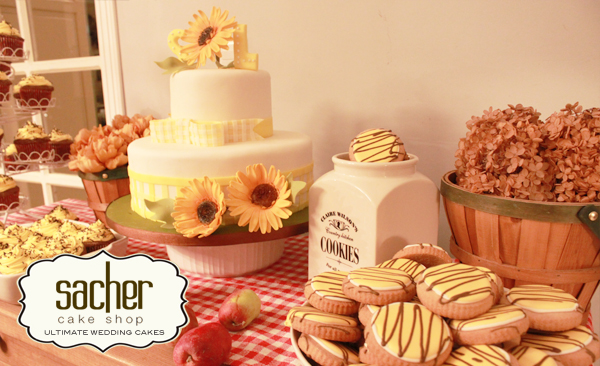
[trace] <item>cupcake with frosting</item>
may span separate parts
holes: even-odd
[[[5,72],[1,71],[0,72],[0,102],[5,102],[9,101],[10,89],[10,87],[12,84],[11,80],[8,77]]]
[[[19,99],[28,106],[31,107],[48,106],[50,102],[54,88],[51,82],[42,76],[34,74],[28,77],[24,77],[18,84],[14,86],[13,94],[16,99]]]
[[[55,233],[59,232],[60,227],[62,226],[63,222],[62,220],[52,216],[47,215],[42,219],[35,222],[29,229],[34,232],[42,235],[45,237],[52,237]]]
[[[59,230],[59,232],[65,235],[70,236],[74,236],[74,237],[78,236],[80,232],[84,231],[86,227],[82,225],[79,225],[69,221],[64,221],[62,225]]]
[[[24,272],[28,265],[34,261],[33,259],[27,256],[26,251],[22,247],[24,243],[21,243],[0,251],[0,274],[7,275],[20,273]]]
[[[19,31],[17,28],[13,27],[7,21],[2,21],[0,24],[0,51],[3,56],[14,57],[23,57],[24,54],[23,49],[24,40],[21,36]]]
[[[50,258],[60,254],[68,254],[79,255],[84,254],[85,248],[81,240],[74,236],[70,236],[59,232],[57,232],[49,239],[48,244],[46,251],[49,259]]]
[[[50,150],[50,137],[44,132],[42,127],[31,122],[32,121],[28,121],[23,127],[19,128],[14,140],[14,144],[19,155],[20,160],[27,160],[22,158],[21,154],[25,155],[30,159],[36,159],[41,157],[42,153]]]
[[[49,212],[46,216],[50,216],[63,220],[78,220],[78,216],[70,211],[66,208],[61,205],[57,205],[53,210]]]
[[[7,175],[0,175],[0,205],[6,205],[7,207],[16,206],[19,201],[19,188],[13,178]]]
[[[23,171],[27,170],[27,165],[10,163],[11,162],[15,162],[18,158],[18,153],[14,144],[10,144],[5,150],[4,156],[5,166],[6,170],[10,172]]]
[[[14,237],[20,239],[18,240],[24,241],[28,239],[33,233],[29,228],[26,228],[21,226],[17,224],[13,224],[5,228],[3,234],[6,236]]]
[[[81,240],[86,250],[85,252],[88,253],[98,250],[107,246],[111,243],[116,240],[116,239],[112,232],[106,227],[102,221],[98,220],[92,224],[87,227],[82,231],[78,233],[77,238]]]
[[[69,160],[70,151],[70,147],[73,142],[73,139],[71,135],[64,133],[60,130],[54,127],[50,134],[50,145],[51,149],[55,152],[54,161],[56,162],[65,161]]]

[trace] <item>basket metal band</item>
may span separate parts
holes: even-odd
[[[529,220],[549,222],[566,223],[575,223],[580,224],[581,222],[577,215],[580,210],[587,205],[593,208],[594,206],[584,203],[569,203],[539,202],[481,194],[470,192],[456,185],[456,173],[453,171],[446,174],[442,179],[440,187],[441,194],[444,198],[469,208],[492,214]],[[481,199],[483,195],[486,199]],[[595,209],[600,209],[597,205]]]
[[[482,266],[488,268],[500,276],[500,277],[541,284],[566,284],[596,282],[600,280],[600,267],[592,267],[583,269],[563,270],[537,269],[526,268],[500,263],[479,257],[460,248],[456,243],[453,237],[450,242],[450,250],[453,255],[462,262],[474,266]]]

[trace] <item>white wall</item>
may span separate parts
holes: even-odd
[[[579,101],[584,107],[600,107],[600,1],[512,1],[314,0],[292,1],[271,0],[249,1],[169,1],[130,0],[117,2],[128,114],[143,113],[165,118],[169,112],[169,80],[154,63],[172,55],[166,43],[167,36],[172,29],[186,29],[193,13],[200,9],[208,13],[214,4],[228,10],[239,22],[248,24],[249,48],[260,55],[260,68],[269,71],[272,77],[273,113],[276,128],[304,132],[313,138],[316,176],[332,169],[331,155],[345,150],[354,134],[368,128],[383,127],[391,129],[403,139],[408,151],[420,157],[419,169],[439,185],[440,176],[452,169],[458,140],[466,133],[465,121],[490,107],[500,108],[519,103],[537,108],[544,118],[568,103]],[[440,244],[447,245],[450,233],[443,213],[440,217]]]

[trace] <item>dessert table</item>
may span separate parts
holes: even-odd
[[[186,298],[191,304],[200,324],[212,321],[218,321],[218,310],[224,299],[236,289],[249,288],[255,291],[262,300],[261,315],[245,330],[231,333],[233,341],[233,346],[227,365],[300,365],[295,355],[289,336],[289,329],[284,324],[288,309],[304,302],[303,290],[307,277],[307,250],[308,240],[306,234],[287,239],[284,253],[281,259],[271,267],[249,276],[230,278],[208,278],[182,271],[189,281]],[[0,365],[26,365],[33,364],[56,365],[172,365],[172,344],[157,344],[142,350],[121,346],[115,347],[103,354],[87,345],[65,350],[50,344],[37,343],[28,337],[25,330],[16,322],[21,306],[0,302]],[[43,216],[59,203],[79,216],[80,220],[89,223],[95,221],[95,216],[84,200],[67,199],[54,204],[31,209],[27,212],[34,216]],[[145,253],[155,258],[168,259],[164,245],[129,239],[127,254]],[[21,224],[35,221],[33,217],[19,213],[9,215],[7,222]]]

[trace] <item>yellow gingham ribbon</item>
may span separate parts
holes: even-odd
[[[205,147],[210,147],[221,146],[228,143],[232,143],[258,140],[269,137],[273,135],[273,125],[272,118],[262,119],[246,119],[226,121],[200,121],[185,119],[176,119],[169,118],[160,120],[154,120],[150,122],[151,137],[153,142],[160,143],[173,143],[190,144]]]

